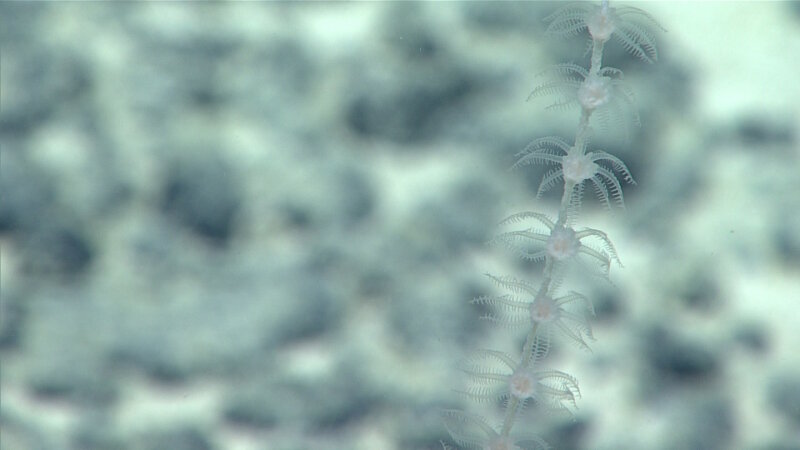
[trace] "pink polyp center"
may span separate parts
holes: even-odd
[[[607,41],[615,30],[615,26],[612,17],[613,7],[605,11],[599,7],[595,14],[594,14],[586,20],[587,26],[590,34],[594,40],[605,42]]]
[[[608,103],[610,98],[610,94],[607,77],[591,76],[582,83],[578,91],[578,97],[581,104],[586,110],[593,110]]]
[[[536,298],[530,305],[530,317],[533,323],[547,323],[555,321],[559,318],[559,309],[555,302],[550,296],[543,295]]]
[[[554,228],[547,242],[546,249],[548,255],[557,260],[560,261],[567,259],[577,254],[580,243],[576,237],[574,229],[561,227],[563,228]]]
[[[535,393],[536,382],[536,378],[534,374],[528,370],[522,369],[524,370],[517,370],[511,377],[509,381],[509,392],[515,397],[522,400],[532,397]]]
[[[564,178],[569,182],[575,184],[579,184],[585,180],[594,176],[597,170],[597,164],[592,161],[591,153],[586,155],[565,155],[562,161],[562,167]]]
[[[511,439],[507,437],[497,436],[489,441],[485,447],[484,445],[484,450],[517,450],[520,448],[515,445]]]

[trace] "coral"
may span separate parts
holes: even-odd
[[[508,293],[478,297],[472,302],[490,309],[483,318],[500,325],[528,328],[525,342],[518,358],[502,351],[485,349],[476,352],[462,367],[471,384],[461,394],[476,402],[501,405],[505,412],[502,424],[495,429],[481,414],[450,410],[445,413],[445,424],[452,438],[464,448],[493,449],[549,448],[541,438],[522,439],[512,431],[526,406],[540,407],[547,413],[575,411],[580,393],[576,377],[561,371],[542,367],[542,361],[549,352],[551,334],[555,331],[587,350],[593,337],[589,320],[594,312],[590,299],[582,294],[572,291],[565,295],[556,295],[567,267],[578,267],[578,275],[600,275],[608,281],[611,262],[615,261],[621,266],[616,250],[605,232],[591,228],[575,228],[586,180],[591,182],[598,197],[609,208],[612,202],[624,207],[621,181],[634,184],[632,174],[621,159],[601,150],[588,151],[591,118],[596,115],[603,124],[627,128],[632,124],[638,125],[638,116],[633,109],[633,93],[623,82],[622,70],[602,66],[603,46],[613,37],[630,53],[646,62],[654,62],[657,56],[654,37],[643,22],[656,23],[647,13],[632,7],[611,8],[605,0],[599,6],[581,3],[565,6],[545,19],[550,22],[547,33],[559,36],[576,35],[586,30],[592,41],[589,69],[573,63],[559,64],[546,71],[553,78],[536,87],[529,97],[556,95],[560,97],[549,109],[577,106],[582,110],[573,142],[554,135],[534,140],[521,152],[512,169],[535,164],[552,164],[557,166],[545,174],[536,197],[563,181],[563,194],[555,221],[543,212],[527,211],[513,214],[500,222],[503,227],[524,227],[500,231],[491,242],[500,244],[523,260],[543,263],[540,281],[535,282],[510,276],[487,276]]]

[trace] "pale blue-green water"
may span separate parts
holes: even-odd
[[[546,111],[547,99],[525,100],[548,66],[561,62],[587,63],[585,35],[564,41],[545,38],[543,20],[557,5],[535,2],[202,3],[198,2],[1,2],[0,7],[0,237],[2,253],[0,450],[164,450],[439,449],[452,443],[440,418],[443,408],[467,408],[495,423],[501,416],[493,404],[475,405],[454,393],[466,380],[457,363],[474,349],[491,348],[518,355],[525,330],[496,328],[478,319],[486,311],[468,301],[500,292],[483,273],[516,274],[537,281],[542,264],[520,262],[501,247],[486,246],[507,214],[528,210],[556,215],[560,187],[535,198],[544,167],[507,170],[528,141],[551,134],[574,138],[579,110]],[[583,394],[573,419],[530,411],[514,430],[539,434],[556,449],[800,449],[800,177],[800,85],[796,81],[800,51],[800,9],[796,3],[639,3],[668,30],[656,32],[660,60],[652,65],[634,59],[614,43],[608,44],[603,63],[624,70],[642,123],[626,141],[616,127],[596,128],[591,144],[624,159],[638,184],[624,186],[626,210],[604,210],[588,188],[577,226],[603,229],[613,241],[625,268],[613,266],[609,282],[565,283],[563,290],[580,290],[594,302],[592,353],[556,340],[546,363],[577,377]]]

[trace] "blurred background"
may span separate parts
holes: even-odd
[[[491,347],[517,354],[525,331],[496,329],[478,319],[482,312],[468,300],[496,291],[482,273],[520,273],[536,282],[541,267],[516,261],[507,251],[485,245],[505,214],[527,210],[556,214],[559,189],[535,199],[543,168],[508,171],[516,153],[533,139],[548,135],[574,136],[579,111],[548,112],[546,100],[525,102],[542,69],[559,62],[587,63],[585,35],[566,42],[545,38],[542,19],[559,5],[536,2],[359,3],[1,2],[0,113],[1,369],[0,449],[165,450],[435,449],[450,441],[439,418],[442,408],[466,408],[494,418],[492,405],[473,406],[452,392],[464,382],[456,363],[473,349]],[[624,159],[639,184],[625,188],[627,210],[606,211],[588,195],[578,224],[609,233],[626,267],[612,269],[612,282],[580,287],[596,304],[593,353],[556,343],[547,363],[579,378],[583,394],[575,420],[545,417],[516,425],[538,433],[559,449],[800,449],[800,93],[800,8],[797,2],[731,3],[641,3],[668,31],[658,33],[659,63],[646,65],[610,43],[603,63],[621,69],[636,95],[642,125],[627,142],[610,130],[598,130],[592,144]]]

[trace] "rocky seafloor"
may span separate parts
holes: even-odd
[[[557,5],[536,2],[352,3],[229,2],[1,2],[0,7],[0,241],[2,245],[0,323],[0,450],[170,450],[437,449],[450,442],[439,413],[444,408],[465,407],[494,419],[493,405],[472,406],[452,391],[463,383],[457,362],[475,348],[493,347],[516,354],[523,331],[492,328],[468,300],[496,290],[482,273],[523,273],[534,281],[542,269],[486,244],[505,215],[526,209],[555,214],[559,189],[535,199],[543,168],[508,171],[516,153],[535,137],[574,134],[578,111],[548,112],[538,98],[525,102],[542,69],[559,62],[586,63],[585,37],[562,41],[545,38],[543,18]],[[635,94],[642,125],[626,140],[612,130],[596,129],[593,144],[624,159],[639,184],[625,187],[626,210],[604,211],[588,191],[578,224],[608,231],[625,266],[612,268],[610,283],[581,286],[596,306],[591,354],[555,341],[547,363],[578,377],[583,395],[574,418],[528,415],[515,427],[539,433],[557,449],[799,449],[800,437],[800,85],[795,81],[800,51],[800,10],[795,3],[643,3],[668,31],[658,33],[660,59],[649,66],[609,43],[604,63],[622,69]]]

